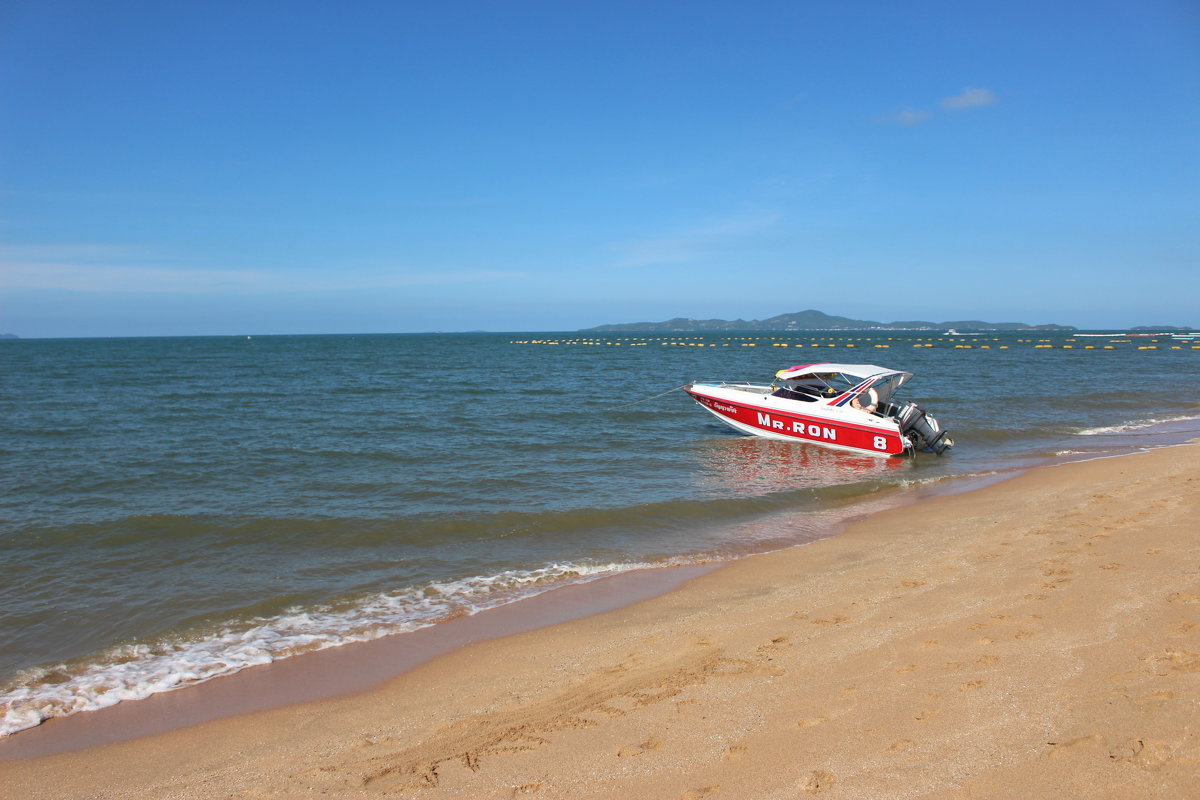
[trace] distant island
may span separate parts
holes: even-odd
[[[0,340],[15,340],[21,338],[16,335],[9,333],[0,333]]]
[[[953,329],[957,331],[1075,331],[1076,327],[1053,324],[1033,325],[1017,322],[994,323],[976,320],[964,320],[937,322],[916,320],[908,321],[883,322],[828,315],[816,309],[773,316],[764,320],[734,320],[677,318],[662,322],[643,322],[602,325],[582,330],[608,332],[631,331],[685,332],[690,331],[800,331],[823,330],[940,330]]]

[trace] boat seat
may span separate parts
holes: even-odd
[[[772,396],[808,402],[816,402],[819,398],[815,395],[799,391],[792,390],[787,388],[779,388],[772,392]]]

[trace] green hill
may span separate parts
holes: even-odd
[[[661,322],[641,322],[603,325],[583,330],[597,332],[642,331],[658,332],[749,331],[855,330],[943,330],[951,328],[960,331],[1005,331],[1018,330],[1073,331],[1075,327],[1052,324],[1034,325],[1017,322],[994,323],[977,320],[967,320],[936,322],[915,320],[888,323],[829,315],[816,309],[773,316],[764,320],[737,320],[677,318]]]

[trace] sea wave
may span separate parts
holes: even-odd
[[[757,494],[644,503],[623,506],[558,509],[489,511],[476,514],[414,513],[398,518],[346,517],[311,518],[280,516],[241,518],[210,514],[145,514],[87,523],[27,526],[20,533],[22,540],[51,548],[78,542],[106,548],[185,541],[211,548],[236,546],[247,541],[293,545],[300,540],[344,548],[385,544],[389,546],[496,539],[590,537],[603,530],[676,530],[701,523],[712,525],[800,507],[813,508],[855,500],[892,485],[897,477],[866,472],[849,474],[844,484],[804,486],[803,475],[772,469]],[[904,466],[898,459],[889,463],[869,456],[872,469]],[[734,476],[743,489],[749,482],[746,472]],[[717,472],[721,480],[732,480],[727,471]]]
[[[1112,435],[1142,430],[1159,426],[1171,425],[1175,423],[1195,422],[1200,421],[1200,413],[1189,413],[1139,419],[1111,425],[1088,428],[1077,431],[1077,435],[1085,436]]]
[[[568,584],[587,582],[603,576],[648,568],[693,563],[693,559],[679,558],[657,563],[556,563],[529,570],[508,570],[495,574],[427,584],[369,596],[342,607],[328,604],[306,609],[296,607],[270,618],[258,618],[210,632],[150,643],[131,643],[117,646],[76,662],[46,665],[24,670],[0,689],[0,738],[49,720],[186,687],[294,655],[411,631],[534,596]]]

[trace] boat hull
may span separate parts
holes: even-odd
[[[911,449],[910,443],[893,420],[868,414],[849,408],[843,409],[775,397],[769,394],[768,387],[758,387],[762,392],[719,385],[694,384],[684,388],[689,396],[724,423],[743,433],[783,441],[798,441],[834,449],[883,457],[901,455]]]

